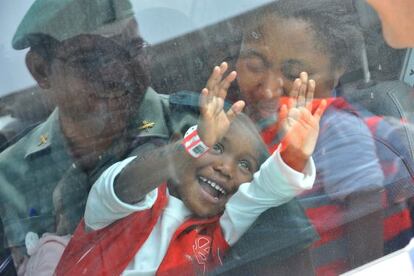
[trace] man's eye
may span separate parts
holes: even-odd
[[[97,52],[91,51],[93,52],[83,52],[80,54],[73,56],[71,56],[68,60],[69,63],[80,64],[80,65],[94,63],[99,59],[101,58],[101,54]]]
[[[216,153],[219,153],[220,154],[224,152],[224,148],[220,143],[216,143],[212,148],[212,151]]]
[[[243,169],[243,170],[247,170],[247,171],[251,172],[251,165],[249,161],[245,160],[240,160],[239,163],[239,167]]]

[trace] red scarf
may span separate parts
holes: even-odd
[[[149,236],[167,204],[166,185],[158,187],[158,197],[152,208],[144,211],[136,212],[98,231],[85,232],[84,219],[78,226],[71,240],[65,250],[55,272],[56,275],[120,275],[127,267]],[[220,215],[209,219],[190,219],[185,222],[177,229],[172,238],[166,253],[157,271],[157,275],[193,275],[205,272],[221,263],[221,258],[229,247],[223,236],[219,222]]]

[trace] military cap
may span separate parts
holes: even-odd
[[[98,34],[110,36],[115,30],[119,30],[119,25],[126,25],[133,16],[132,4],[128,0],[36,0],[30,8],[19,25],[13,38],[12,45],[14,49],[23,49],[32,46],[38,42],[39,35],[48,35],[59,41],[65,40],[81,34]]]

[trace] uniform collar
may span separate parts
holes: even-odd
[[[165,122],[166,105],[161,102],[166,101],[168,104],[168,96],[159,94],[149,87],[146,92],[143,100],[139,108],[138,113],[132,123],[132,132],[135,137],[152,137],[169,138],[169,133],[166,120]]]
[[[149,87],[147,90],[140,106],[137,114],[131,123],[130,132],[134,137],[152,137],[169,138],[169,134],[166,122],[165,121],[165,104],[161,103],[164,99],[168,104],[168,96],[161,96]],[[43,124],[36,128],[31,136],[33,137],[30,142],[25,153],[25,158],[29,158],[39,153],[59,147],[64,148],[68,148],[66,141],[60,128],[59,117],[59,111],[57,107]],[[144,128],[145,122],[151,126]]]
[[[40,125],[32,132],[34,133],[30,136],[34,137],[30,140],[24,157],[28,158],[41,152],[48,150],[52,147],[66,147],[64,140],[63,135],[60,129],[59,120],[59,112],[57,107],[55,109],[45,122]]]

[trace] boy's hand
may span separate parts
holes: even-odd
[[[290,94],[288,103],[281,106],[279,117],[279,122],[285,135],[282,141],[282,148],[281,155],[286,164],[298,171],[303,171],[309,158],[312,154],[315,148],[319,132],[319,125],[320,119],[327,105],[326,100],[322,100],[316,111],[312,113],[312,104],[316,85],[314,80],[308,80],[308,73],[302,72],[299,78],[295,80]]]
[[[226,113],[224,110],[224,102],[227,95],[227,91],[231,83],[236,79],[236,73],[234,70],[223,79],[224,74],[227,70],[228,66],[226,62],[224,62],[219,66],[215,67],[207,83],[206,87],[202,90],[200,98],[200,121],[198,125],[198,132],[201,139],[208,147],[211,147],[225,135],[232,121],[243,109],[245,105],[244,101],[238,101],[232,105],[232,106]]]

